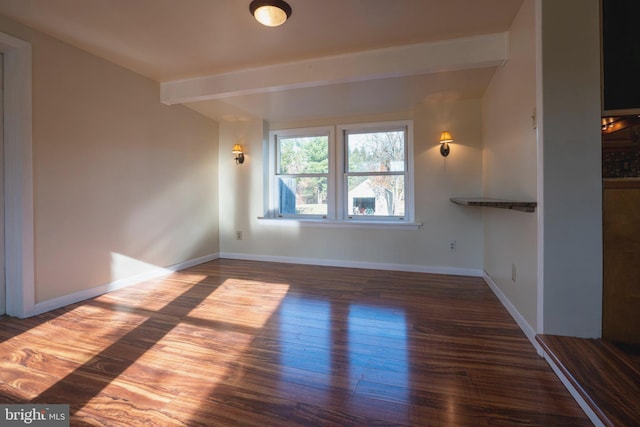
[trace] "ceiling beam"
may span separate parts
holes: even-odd
[[[161,83],[161,102],[167,105],[231,97],[236,96],[319,86],[333,84],[431,73],[502,65],[506,62],[508,51],[508,32],[408,45],[316,58],[188,79],[171,81]]]

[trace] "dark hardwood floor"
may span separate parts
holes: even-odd
[[[145,426],[296,425],[410,425],[415,426],[592,425],[481,278],[228,260],[218,260],[29,319],[0,318],[0,403],[69,403],[73,425]]]
[[[605,426],[640,426],[640,366],[638,362],[637,347],[611,343],[605,340],[548,335],[539,335],[537,339],[549,356],[586,403]]]
[[[615,343],[611,343],[614,347],[618,349],[624,356],[624,358],[628,364],[630,364],[636,372],[640,373],[640,345],[636,344]]]

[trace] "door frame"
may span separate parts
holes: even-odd
[[[34,230],[32,141],[32,44],[4,33],[0,33],[0,51],[4,56],[4,136],[5,217],[6,313],[11,316],[24,318],[35,315]]]

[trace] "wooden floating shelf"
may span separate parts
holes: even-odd
[[[450,198],[450,201],[457,204],[465,206],[470,206],[485,207],[516,210],[523,212],[535,212],[537,206],[537,202],[531,202],[485,198]]]

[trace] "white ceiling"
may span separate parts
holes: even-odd
[[[524,0],[287,0],[293,10],[292,17],[281,27],[269,28],[259,25],[248,12],[250,0],[0,0],[0,13],[29,26],[160,82],[237,72],[247,69],[384,48],[506,31]],[[493,72],[493,68],[481,67],[472,69],[349,82],[328,82],[323,86],[272,91],[194,102],[186,105],[216,120],[237,120],[255,116],[275,121],[407,111],[417,102],[440,97],[474,98],[482,94]]]

